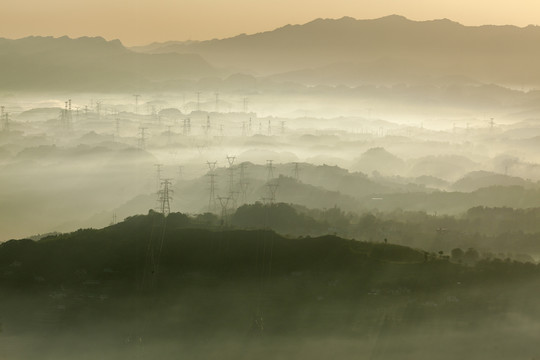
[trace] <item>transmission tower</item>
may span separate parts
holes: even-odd
[[[269,196],[268,199],[271,204],[275,202],[276,196],[276,192],[279,185],[277,182],[269,182],[271,183],[267,183],[268,193]]]
[[[215,193],[216,187],[216,179],[217,174],[213,173],[208,173],[207,175],[210,179],[209,181],[210,185],[209,190],[209,194],[208,211],[212,213],[216,211],[216,197]]]
[[[273,165],[273,160],[267,160],[267,166],[266,164],[267,172],[267,182],[269,182],[274,179],[274,171],[272,171],[276,168]]]
[[[244,181],[246,176],[245,172],[246,166],[247,168],[247,163],[244,162],[239,165],[240,171],[240,182]]]
[[[233,167],[236,157],[227,155],[226,157],[229,165],[228,171],[229,169],[229,190],[230,192],[233,191],[234,185],[234,167]]]
[[[285,132],[285,126],[286,122],[285,121],[281,121],[281,134],[283,135]]]
[[[294,162],[293,176],[296,181],[299,181],[299,173],[300,171],[299,164],[298,162]]]
[[[115,118],[115,133],[117,138],[120,138],[120,120],[118,116],[116,117]]]
[[[0,106],[0,121],[2,121],[4,123],[3,128],[4,131],[7,131],[6,129],[5,116],[5,108],[4,106]],[[9,125],[8,126],[9,128]]]
[[[10,131],[10,124],[9,113],[7,112],[5,112],[5,110],[4,106],[1,106],[0,109],[0,121],[1,121],[3,125],[2,126],[3,131],[8,132]]]
[[[221,224],[226,226],[227,222],[228,209],[228,205],[230,198],[231,197],[224,197],[218,196],[220,197],[217,197],[220,203],[221,207]]]
[[[69,101],[65,101],[65,105],[63,110],[61,112],[61,124],[62,128],[66,131],[69,131],[71,128],[72,118],[71,99],[67,100]]]
[[[207,120],[205,130],[205,135],[210,135],[211,131],[211,126],[210,117],[211,116],[207,115]]]
[[[138,103],[139,97],[142,95],[136,94],[133,95],[135,99],[135,114],[138,114]]]
[[[139,130],[139,134],[140,136],[138,140],[138,147],[143,150],[146,149],[146,132],[147,128],[145,127],[140,127]]]
[[[216,197],[215,193],[216,189],[216,181],[215,179],[217,175],[215,172],[216,165],[217,163],[216,161],[212,162],[207,161],[207,166],[208,164],[209,171],[207,175],[210,179],[209,195],[209,199],[208,208],[209,212],[215,212],[216,210]]]
[[[11,131],[10,130],[10,122],[9,113],[7,112],[6,111],[3,115],[3,130],[7,132]]]
[[[214,172],[216,167],[217,161],[211,162],[207,161],[207,165],[209,169],[210,172]]]
[[[266,185],[268,189],[268,196],[267,198],[263,198],[263,200],[268,200],[272,204],[275,200],[275,196],[278,185],[278,184],[274,177],[274,171],[275,167],[273,165],[273,160],[267,160],[267,166],[266,164],[267,172],[267,181]]]
[[[187,118],[183,120],[183,135],[186,135],[184,136],[190,135],[191,129],[191,122],[190,118]]]
[[[269,135],[271,135],[271,120],[268,120],[267,133]]]
[[[233,210],[237,209],[237,204],[240,193],[239,191],[231,191],[229,194],[230,199],[232,202],[230,208],[231,209]]]
[[[248,105],[249,101],[248,98],[243,98],[243,112],[246,113],[248,112]]]
[[[242,204],[246,204],[247,202],[247,191],[249,187],[249,182],[245,181],[241,181],[243,182],[240,182],[240,187],[242,198]]]
[[[234,209],[236,206],[236,202],[238,195],[234,196],[234,170],[235,172],[234,163],[237,157],[228,155],[226,156],[229,167],[227,169],[229,173],[229,195],[228,197],[233,201],[232,206]]]
[[[161,179],[161,187],[158,193],[158,199],[159,207],[158,211],[165,217],[170,213],[170,204],[172,197],[173,190],[170,189],[171,181],[170,179]]]
[[[102,102],[101,100],[97,100],[96,103],[96,112],[99,120],[100,118],[101,120],[101,108]]]
[[[238,166],[240,166],[239,184],[241,192],[242,198],[241,200],[244,205],[247,201],[247,190],[249,186],[249,182],[246,181],[246,178],[245,169],[247,165],[246,163],[242,163]]]
[[[216,92],[215,95],[215,110],[217,114],[219,111],[219,92]]]
[[[490,123],[489,121],[490,127],[490,131],[493,130],[495,124],[494,119],[495,118],[490,118]]]
[[[70,131],[72,128],[73,121],[72,110],[72,100],[70,99],[68,99],[68,105],[67,122],[67,126]]]

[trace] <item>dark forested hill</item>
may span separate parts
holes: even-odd
[[[220,359],[233,359],[242,355],[264,359],[308,357],[322,359],[339,352],[342,358],[390,359],[395,352],[410,360],[418,355],[417,348],[422,346],[422,353],[442,359],[457,357],[476,359],[503,359],[495,348],[496,340],[483,352],[456,346],[462,335],[474,342],[480,339],[505,336],[504,351],[531,354],[533,336],[515,323],[515,316],[526,313],[529,326],[537,326],[540,314],[534,295],[539,293],[540,270],[534,264],[495,260],[478,262],[474,267],[456,264],[441,256],[391,244],[362,242],[329,236],[288,239],[267,230],[240,231],[195,228],[186,215],[173,213],[165,221],[161,215],[151,212],[99,230],[88,229],[66,234],[49,236],[38,241],[12,240],[0,245],[0,357],[14,359],[68,359],[79,353],[89,358],[113,359],[150,358],[174,359],[181,354],[191,358],[213,358],[218,350]],[[431,333],[429,344],[424,341],[427,330]],[[492,327],[494,320],[498,325],[495,333]]]

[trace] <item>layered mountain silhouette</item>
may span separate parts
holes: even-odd
[[[535,65],[540,58],[540,29],[537,25],[520,28],[513,26],[489,26],[469,27],[446,19],[430,21],[412,21],[400,16],[394,15],[372,20],[358,20],[348,17],[337,19],[318,19],[303,25],[288,25],[271,31],[248,35],[243,34],[232,38],[195,42],[170,42],[135,48],[133,50],[151,53],[197,53],[216,66],[223,66],[264,75],[292,72],[289,76],[300,82],[337,82],[347,80],[349,75],[359,81],[365,78],[372,80],[382,76],[385,80],[399,82],[414,79],[432,80],[440,78],[448,80],[447,75],[469,82],[471,78],[481,81],[520,84],[537,84],[540,80],[540,72]],[[289,78],[282,74],[278,79]]]
[[[250,35],[242,34],[232,38],[197,41],[157,43],[128,49],[118,40],[107,41],[102,38],[30,37],[16,40],[0,39],[0,88],[8,90],[88,90],[111,91],[145,89],[152,90],[177,89],[194,80],[228,78],[232,75],[242,76],[241,88],[257,86],[254,76],[278,83],[292,82],[309,85],[415,84],[463,84],[493,83],[516,86],[533,86],[540,83],[540,69],[536,65],[540,60],[540,29],[537,25],[521,28],[513,26],[464,26],[446,19],[429,21],[412,21],[400,16],[393,15],[373,20],[358,20],[348,17],[337,19],[318,19],[302,25],[289,25],[270,31]]]
[[[28,37],[19,40],[0,39],[0,89],[9,90],[56,90],[111,91],[150,88],[157,83],[172,83],[176,81],[214,75],[217,71],[199,56],[194,54],[169,54],[153,55],[136,53],[124,47],[119,40],[107,41],[101,37],[72,39],[67,37],[56,38],[50,37]]]

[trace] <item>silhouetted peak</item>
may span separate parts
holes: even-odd
[[[376,21],[393,22],[412,22],[412,21],[403,16],[394,14],[390,15],[375,19]]]
[[[389,156],[394,157],[396,156],[392,154],[382,147],[375,147],[367,150],[363,155],[364,156],[373,156],[377,157],[382,156]]]

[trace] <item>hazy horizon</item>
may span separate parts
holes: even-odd
[[[90,35],[84,34],[80,35],[58,34],[54,35],[48,34],[29,34],[24,36],[14,37],[2,37],[11,40],[18,40],[29,37],[51,37],[56,38],[67,37],[73,39],[84,38],[88,37],[93,38],[102,38],[107,41],[120,41],[126,47],[133,47],[144,46],[158,43],[179,42],[190,42],[188,41],[200,42],[232,38],[243,35],[252,35],[270,32],[288,26],[302,26],[317,20],[339,20],[345,18],[351,18],[358,21],[365,21],[378,20],[390,17],[402,17],[413,22],[426,22],[446,20],[453,22],[466,27],[501,26],[514,26],[518,28],[525,28],[529,26],[540,26],[536,24],[519,25],[511,24],[466,24],[450,18],[415,19],[399,14],[388,14],[382,16],[370,18],[361,18],[344,15],[340,17],[322,17],[316,18],[300,23],[290,23],[278,25],[274,27],[253,32],[239,32],[220,37],[212,37],[196,39],[189,38],[177,39],[173,38],[166,40],[158,40],[142,43],[132,44],[125,41],[121,38],[109,37],[100,34]]]
[[[474,1],[461,4],[447,1],[430,4],[415,0],[403,1],[398,4],[390,1],[384,1],[373,4],[363,1],[350,4],[345,1],[335,1],[330,4],[315,3],[298,0],[291,2],[280,2],[258,1],[254,3],[243,0],[236,0],[223,3],[207,1],[201,2],[186,1],[177,3],[167,2],[158,4],[143,0],[128,3],[124,1],[116,2],[112,5],[101,1],[81,3],[67,7],[58,1],[44,3],[33,0],[18,2],[8,0],[0,7],[4,15],[3,26],[0,30],[0,37],[15,39],[31,36],[68,36],[74,38],[86,36],[94,37],[98,36],[110,40],[119,39],[125,46],[136,46],[157,42],[194,40],[199,41],[232,37],[243,33],[251,34],[269,31],[287,25],[304,24],[318,18],[338,19],[344,17],[352,17],[356,19],[375,19],[396,14],[414,21],[425,21],[448,19],[466,26],[499,25],[510,25],[522,27],[540,24],[535,14],[539,13],[540,5],[533,1],[523,0],[504,6],[494,6],[484,1]]]

